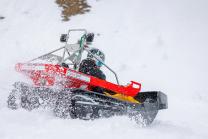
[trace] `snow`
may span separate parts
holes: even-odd
[[[204,0],[131,0],[89,0],[89,4],[92,5],[92,11],[86,14],[72,17],[69,22],[62,22],[60,15],[60,8],[56,5],[54,0],[0,0],[0,16],[6,17],[0,20],[0,42],[1,46],[0,59],[0,139],[21,139],[36,138],[41,139],[52,138],[121,138],[144,138],[148,139],[155,138],[174,138],[204,139],[208,138],[208,108],[208,91],[207,87],[208,79],[208,49],[207,45],[208,35],[208,1]],[[69,28],[85,28],[100,35],[96,35],[94,45],[104,51],[106,55],[106,63],[116,71],[122,84],[127,84],[131,79],[142,83],[143,87],[143,91],[148,90],[160,90],[168,95],[169,103],[169,109],[159,112],[158,116],[150,127],[142,128],[125,117],[116,117],[91,121],[73,120],[65,120],[54,117],[51,111],[37,110],[29,112],[21,109],[14,111],[7,108],[6,104],[6,100],[13,82],[24,79],[14,71],[14,65],[18,62],[24,62],[51,50],[64,45],[59,42],[59,37],[61,33],[66,33]],[[112,74],[103,69],[107,74],[109,81],[115,81]]]

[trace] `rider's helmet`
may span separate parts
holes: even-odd
[[[105,60],[105,56],[103,52],[100,50],[96,48],[91,48],[88,53],[87,58],[93,59],[98,67],[101,67],[103,64]]]

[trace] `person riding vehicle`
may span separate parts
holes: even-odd
[[[106,78],[105,74],[99,69],[102,67],[103,64],[101,63],[104,62],[105,58],[104,53],[98,49],[96,48],[91,48],[89,51],[89,52],[86,59],[82,60],[82,62],[80,64],[79,68],[79,72],[85,73],[85,74],[97,77],[97,78],[105,80]],[[96,58],[93,56],[94,54],[96,57]]]
[[[88,53],[87,58],[83,60],[82,61],[80,64],[79,68],[79,72],[81,72],[85,74],[93,76],[103,80],[106,80],[106,76],[105,75],[101,70],[100,68],[101,68],[105,60],[105,56],[103,52],[100,50],[96,48],[91,48]],[[96,87],[92,89],[94,90],[93,91],[101,93],[103,93],[104,90],[101,88]]]

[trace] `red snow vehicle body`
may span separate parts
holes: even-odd
[[[95,59],[99,61],[116,76],[117,84],[82,73],[78,71],[82,56],[83,51],[90,53],[88,44],[92,42],[93,38],[88,38],[87,31],[83,29],[76,29],[74,30],[69,30],[68,34],[63,34],[61,37],[61,42],[65,42],[65,46],[59,48],[25,63],[18,63],[15,67],[16,71],[22,73],[31,79],[33,83],[32,85],[20,82],[16,82],[8,98],[8,108],[15,109],[21,107],[30,110],[37,108],[46,104],[52,106],[53,111],[56,116],[64,118],[71,117],[69,118],[92,119],[103,117],[110,117],[116,115],[127,115],[133,119],[138,123],[142,123],[146,125],[151,124],[155,118],[159,110],[167,108],[167,96],[163,93],[159,91],[155,91],[141,92],[141,84],[131,80],[131,83],[125,86],[119,84],[118,78],[116,73],[96,56],[91,53]],[[77,43],[69,43],[69,37],[71,32],[82,32],[82,36]],[[93,91],[92,87],[98,87],[104,89],[103,94]],[[55,63],[33,62],[37,60],[57,61]],[[63,51],[62,55],[60,56],[54,53],[61,51],[62,49]]]
[[[128,96],[132,96],[133,97],[137,95],[140,92],[141,88],[141,84],[133,81],[132,80],[130,85],[124,86],[119,85],[103,80],[97,78],[89,75],[87,75],[69,68],[61,67],[60,65],[44,64],[36,64],[18,63],[16,66],[16,70],[20,72],[24,73],[32,79],[34,84],[37,86],[53,86],[59,84],[63,85],[63,87],[68,88],[83,88],[91,91],[91,87],[96,87],[94,86],[100,87],[113,92]],[[56,80],[57,77],[59,81]],[[62,78],[61,80],[60,82],[60,78]]]

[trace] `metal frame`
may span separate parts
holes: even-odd
[[[74,65],[74,67],[80,64],[81,60],[82,54],[84,50],[87,51],[87,52],[92,54],[95,59],[99,61],[109,70],[115,75],[116,81],[119,86],[119,82],[118,77],[115,71],[113,70],[107,65],[102,61],[95,55],[91,53],[87,47],[85,47],[86,45],[86,38],[87,30],[85,29],[70,29],[68,32],[67,37],[67,41],[66,39],[65,45],[59,48],[49,52],[45,54],[33,59],[27,62],[30,63],[38,59],[40,59],[46,56],[58,51],[62,49],[64,49],[64,51],[62,55],[62,59],[58,64],[64,63],[68,58],[72,63],[68,63],[68,65]],[[68,51],[67,47],[73,44],[68,44],[69,36],[70,32],[72,32],[73,31],[82,31],[84,32],[81,38],[80,43],[80,49],[76,50],[78,51],[72,52],[71,53],[70,55],[70,51]],[[76,61],[73,61],[69,58],[72,57],[73,57],[74,56],[76,57]],[[65,58],[66,52],[68,55],[69,56]],[[75,67],[74,70],[76,70]]]

